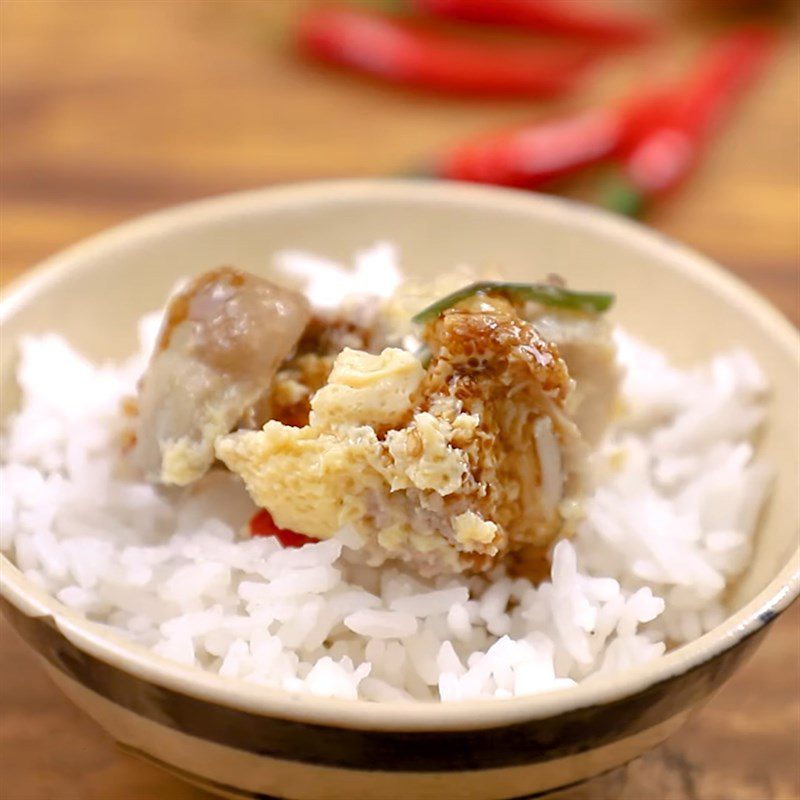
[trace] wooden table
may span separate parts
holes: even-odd
[[[160,0],[4,0],[0,1],[2,133],[0,184],[3,223],[0,256],[5,281],[67,244],[141,212],[211,194],[291,180],[348,175],[381,175],[405,172],[447,142],[479,129],[614,99],[641,74],[674,72],[720,23],[687,0],[632,0],[637,10],[661,16],[672,30],[666,44],[654,54],[614,58],[578,97],[556,105],[445,100],[389,90],[296,61],[280,42],[297,4],[289,1]],[[653,211],[648,223],[721,261],[771,299],[796,324],[800,319],[798,197],[798,51],[788,36],[761,87],[744,104],[695,177],[677,199]],[[575,798],[619,797],[628,800],[789,800],[800,796],[800,638],[800,609],[796,606],[780,620],[758,654],[673,741],[611,778],[570,795]],[[199,800],[203,794],[124,756],[50,685],[3,621],[0,635],[0,794],[6,800]]]

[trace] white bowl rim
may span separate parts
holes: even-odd
[[[384,730],[454,730],[483,728],[555,716],[572,710],[610,703],[679,675],[714,658],[763,627],[800,594],[800,545],[769,583],[755,597],[711,631],[653,661],[565,689],[528,697],[444,703],[374,703],[288,694],[172,662],[65,607],[22,574],[5,555],[0,555],[0,588],[3,597],[29,617],[51,617],[62,634],[81,650],[127,673],[182,694],[252,713],[338,727]],[[507,189],[420,179],[357,179],[306,182],[238,192],[171,207],[125,222],[63,250],[29,270],[0,293],[0,324],[52,283],[124,242],[214,219],[274,208],[364,199],[413,202],[424,197],[425,203],[491,205],[494,209],[534,213],[541,218],[561,219],[637,247],[694,281],[711,286],[724,301],[734,304],[764,329],[795,360],[800,375],[800,334],[778,311],[751,288],[703,256],[638,223],[576,201]]]

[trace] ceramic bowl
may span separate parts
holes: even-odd
[[[464,262],[500,266],[513,279],[534,279],[555,271],[577,287],[610,289],[618,295],[615,316],[623,325],[685,365],[733,345],[745,345],[761,363],[773,387],[768,427],[760,444],[763,456],[775,466],[776,481],[748,569],[731,596],[731,615],[711,632],[653,662],[573,688],[526,698],[450,704],[373,704],[294,696],[234,681],[166,661],[81,618],[33,585],[5,558],[2,565],[4,608],[14,627],[33,648],[55,683],[126,748],[216,792],[233,797],[356,798],[363,800],[470,798],[483,800],[529,796],[573,784],[627,762],[666,739],[754,650],[772,619],[798,595],[800,565],[796,492],[799,481],[798,406],[798,337],[795,329],[760,297],[709,261],[639,225],[588,207],[536,195],[461,185],[405,181],[320,182],[239,194],[179,207],[126,224],[56,255],[8,290],[2,302],[3,409],[13,410],[15,341],[19,334],[57,330],[94,358],[122,356],[133,349],[138,315],[159,305],[177,278],[227,263],[268,274],[273,251],[294,246],[343,260],[375,239],[391,239],[399,245],[405,271],[421,276]]]

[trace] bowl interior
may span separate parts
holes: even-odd
[[[189,206],[132,223],[65,252],[51,261],[60,269],[35,273],[3,306],[2,413],[12,410],[17,398],[13,376],[16,338],[25,333],[57,330],[88,355],[96,359],[125,356],[135,345],[136,320],[144,312],[159,307],[176,279],[225,263],[269,275],[275,250],[299,248],[346,261],[359,249],[380,239],[398,244],[405,272],[422,277],[464,263],[496,266],[512,279],[533,280],[555,271],[577,288],[611,290],[618,295],[613,317],[635,334],[660,348],[678,364],[688,365],[729,347],[745,346],[765,369],[773,388],[768,426],[761,442],[762,455],[776,467],[775,491],[762,523],[752,563],[735,590],[733,605],[739,608],[766,586],[797,545],[796,520],[786,518],[786,510],[794,507],[799,468],[797,339],[790,326],[764,302],[692,253],[634,225],[566,203],[504,191],[406,182],[359,182],[303,186],[238,195]]]

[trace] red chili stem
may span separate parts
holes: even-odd
[[[606,181],[601,199],[601,205],[608,209],[624,216],[635,217],[641,217],[646,210],[648,199],[640,189],[619,172],[616,172]]]
[[[563,0],[412,0],[413,5],[420,10],[436,16],[481,24],[498,25],[589,39],[596,43],[610,45],[631,45],[648,41],[656,35],[656,26],[649,21],[608,12],[588,11],[586,2],[581,8],[577,3]]]
[[[559,95],[572,90],[596,56],[588,53],[564,52],[537,53],[526,50],[500,48],[420,29],[385,15],[341,7],[316,7],[303,14],[297,33],[297,45],[309,56],[391,82],[416,88],[448,93],[494,96],[550,96]]]

